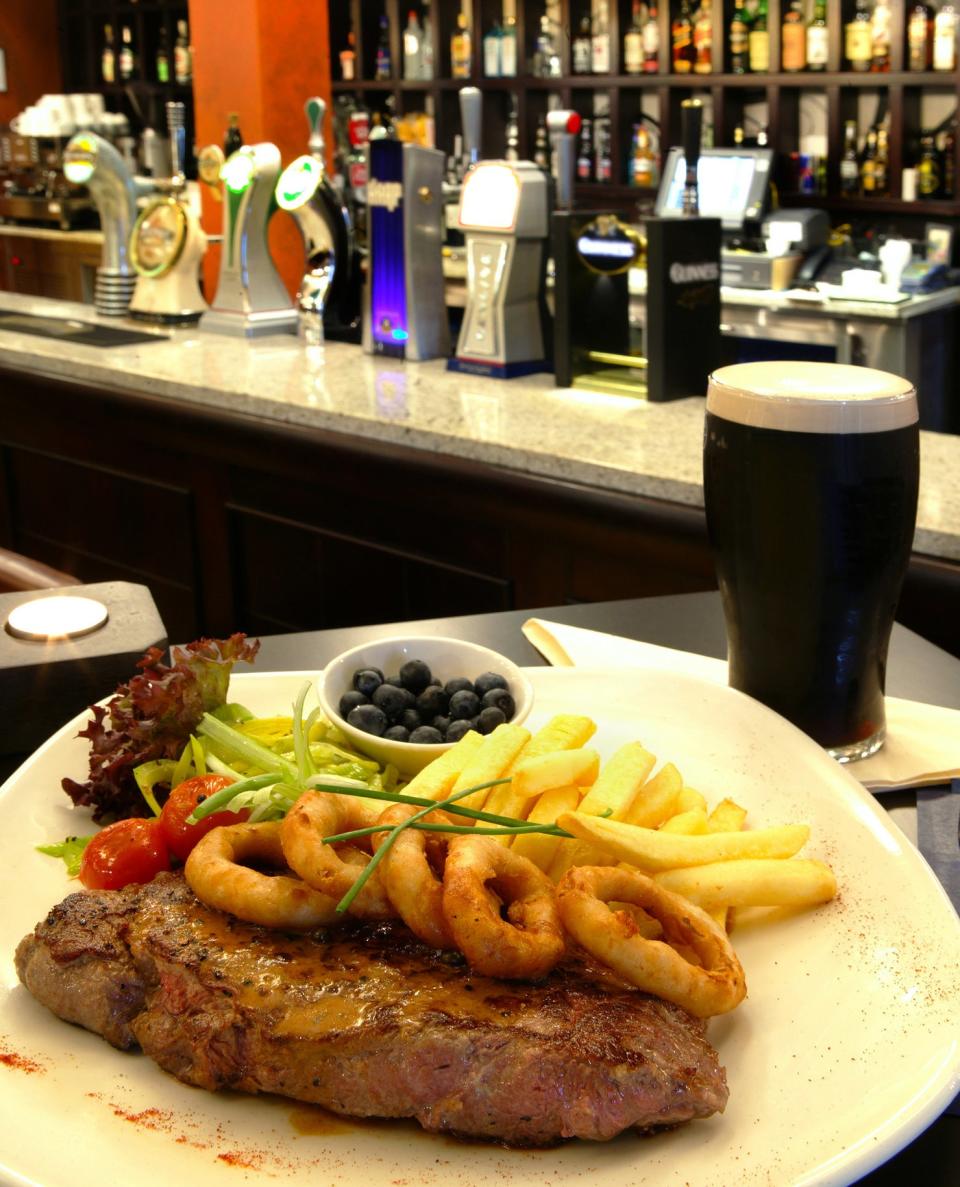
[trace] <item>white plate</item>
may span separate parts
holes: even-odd
[[[71,810],[59,784],[62,775],[85,776],[85,749],[73,723],[52,738],[7,782],[0,795],[0,1178],[50,1187],[101,1187],[103,1182],[174,1182],[179,1187],[212,1187],[253,1177],[326,1187],[377,1187],[388,1184],[564,1184],[729,1187],[733,1184],[848,1184],[887,1159],[935,1119],[960,1087],[960,1005],[955,980],[960,961],[960,922],[929,868],[859,784],[793,727],[745,696],[692,677],[659,672],[532,669],[537,701],[528,723],[534,727],[559,711],[589,712],[600,723],[595,743],[605,756],[625,741],[639,739],[714,802],[728,794],[745,804],[755,825],[808,820],[814,828],[807,855],[829,860],[839,877],[840,899],[824,908],[739,931],[733,936],[747,973],[750,997],[733,1015],[713,1022],[711,1034],[727,1070],[731,1094],[725,1114],[647,1139],[626,1135],[608,1144],[573,1143],[547,1152],[513,1152],[422,1134],[412,1122],[350,1127],[338,1133],[302,1133],[309,1111],[281,1099],[211,1094],[182,1085],[139,1054],[120,1054],[97,1037],[55,1019],[18,984],[12,962],[14,946],[69,889],[60,864],[34,852],[33,845],[88,831],[85,815]],[[302,674],[235,676],[231,693],[257,713],[284,712],[302,682]]]

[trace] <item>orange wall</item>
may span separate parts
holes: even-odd
[[[194,92],[197,146],[222,142],[229,113],[236,111],[245,142],[272,141],[280,149],[284,165],[307,150],[307,124],[302,105],[309,96],[320,95],[330,104],[329,36],[326,4],[311,0],[190,0],[191,37],[194,49]],[[273,218],[270,228],[270,247],[291,296],[296,292],[304,267],[300,236],[292,219],[280,212]],[[204,195],[204,228],[210,235],[221,232],[221,204],[207,191]],[[210,297],[215,292],[220,249],[211,245],[205,261],[205,288]],[[328,113],[326,135],[329,144],[333,125]]]
[[[5,52],[8,91],[0,93],[0,123],[6,124],[29,104],[34,103],[43,93],[59,93],[62,87],[56,0],[0,0],[0,46]]]

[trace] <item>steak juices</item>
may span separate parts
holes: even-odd
[[[707,397],[704,448],[704,492],[708,526],[727,626],[730,684],[783,714],[842,762],[864,757],[881,747],[885,729],[883,693],[888,642],[913,539],[918,492],[919,442],[916,395],[909,382],[886,373],[845,365],[788,362],[744,364],[723,368],[711,376]]]

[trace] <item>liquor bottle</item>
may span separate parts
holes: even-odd
[[[379,35],[376,53],[375,80],[389,80],[392,75],[392,59],[390,45],[390,39],[389,20],[385,12],[380,18],[379,25]]]
[[[435,54],[433,30],[433,24],[430,13],[429,0],[424,0],[423,7],[420,76],[422,80],[431,81],[435,75]]]
[[[934,18],[932,65],[934,70],[940,72],[953,72],[957,65],[957,32],[958,16],[953,0],[946,0]]]
[[[193,52],[189,37],[188,24],[186,20],[178,20],[177,25],[178,34],[174,48],[174,77],[177,84],[182,85],[187,85],[192,81],[193,73]]]
[[[512,16],[508,16],[505,20],[502,30],[501,47],[501,77],[517,77],[517,42],[516,19]]]
[[[612,139],[609,120],[605,118],[597,121],[596,153],[595,176],[597,182],[609,182],[612,178]]]
[[[422,61],[422,43],[423,31],[416,11],[411,9],[408,14],[408,20],[403,35],[403,74],[405,81],[417,80],[421,79]]]
[[[767,0],[759,0],[748,38],[749,66],[751,72],[758,73],[765,73],[769,71],[770,47],[768,20]]]
[[[550,169],[550,160],[548,139],[545,124],[542,120],[538,125],[535,137],[534,153],[533,158],[535,164],[541,169],[549,173]]]
[[[784,15],[781,34],[782,69],[786,72],[799,72],[806,68],[806,30],[804,24],[804,15],[802,7],[802,0],[791,0]]]
[[[873,36],[871,15],[869,7],[869,0],[856,0],[856,8],[852,20],[848,22],[845,28],[845,54],[850,68],[857,72],[865,72],[870,70],[873,57]]]
[[[694,71],[699,74],[707,74],[712,72],[712,7],[711,0],[701,0],[701,5],[695,19],[693,31],[694,57]]]
[[[871,71],[876,72],[888,72],[890,68],[891,48],[891,24],[892,16],[888,0],[876,0],[871,20],[872,48]]]
[[[484,76],[490,78],[500,77],[501,71],[501,49],[502,33],[499,23],[495,22],[493,26],[483,37]]]
[[[611,44],[607,0],[596,0],[592,28],[592,74],[609,74],[611,67]]]
[[[646,20],[643,25],[643,50],[644,60],[643,67],[644,73],[657,73],[659,69],[660,32],[657,11],[656,0],[650,0],[648,7]]]
[[[592,43],[590,19],[586,14],[582,18],[571,48],[573,74],[589,74],[592,70]]]
[[[519,161],[519,111],[517,95],[511,95],[511,106],[505,129],[505,159],[509,161]]]
[[[673,69],[675,73],[686,74],[692,71],[695,54],[693,42],[693,27],[688,0],[680,0],[680,6],[671,28]]]
[[[734,74],[745,74],[749,69],[749,30],[744,9],[743,0],[735,0],[735,5],[729,28],[728,36],[730,71]]]
[[[844,148],[840,163],[840,185],[842,196],[853,196],[858,192],[859,184],[859,167],[857,145],[857,124],[853,121],[846,121],[844,129]]]
[[[128,80],[133,77],[136,67],[136,56],[133,49],[131,29],[127,26],[123,26],[121,36],[121,47],[118,57],[118,72],[121,80]]]
[[[888,133],[886,127],[879,127],[876,133],[876,155],[874,163],[874,194],[878,197],[888,196],[889,190],[889,162]]]
[[[576,166],[576,177],[579,182],[591,182],[594,176],[595,160],[592,123],[590,119],[586,118],[582,121]]]
[[[356,77],[356,63],[355,36],[352,30],[348,34],[348,47],[340,52],[341,76],[344,81],[353,81]]]
[[[649,132],[643,124],[636,124],[633,129],[633,135],[630,170],[630,184],[638,188],[651,189],[657,185],[657,166],[655,154],[652,149]]]
[[[812,71],[825,71],[828,63],[828,47],[829,41],[826,17],[826,0],[815,0],[813,16],[807,28],[806,34],[807,42],[806,46],[807,68]]]
[[[637,75],[644,72],[644,31],[641,0],[633,0],[631,23],[624,37],[624,49],[623,64],[624,74]]]
[[[155,61],[156,74],[157,80],[161,83],[168,83],[170,79],[170,64],[166,28],[161,25],[158,35],[158,42]]]
[[[225,157],[229,157],[233,153],[243,146],[244,141],[239,125],[239,118],[237,113],[230,113],[228,116],[228,126],[224,135],[223,148]]]
[[[917,187],[919,196],[924,199],[933,199],[938,197],[941,185],[941,171],[933,133],[924,133],[921,137],[921,155],[917,168]]]
[[[953,124],[943,134],[942,160],[943,166],[942,194],[944,198],[952,199],[955,195],[956,189],[956,137]]]
[[[876,175],[877,135],[875,129],[870,129],[867,134],[864,153],[860,165],[860,181],[861,191],[864,196],[876,196]]]
[[[115,83],[116,75],[116,55],[114,47],[114,38],[112,25],[108,24],[104,26],[104,44],[101,57],[101,73],[103,81],[107,83]]]
[[[554,33],[552,20],[545,13],[541,18],[534,59],[534,73],[540,77],[560,77],[562,71],[559,51]]]
[[[932,64],[932,30],[933,22],[931,9],[920,0],[911,10],[908,20],[907,38],[908,42],[908,68],[912,71],[925,71],[930,69]]]

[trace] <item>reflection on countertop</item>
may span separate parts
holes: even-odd
[[[294,336],[274,336],[251,342],[187,329],[158,329],[158,341],[104,349],[0,330],[0,366],[77,383],[217,408],[237,414],[377,440],[411,449],[435,452],[586,487],[702,507],[701,462],[704,404],[702,397],[658,404],[628,397],[556,388],[548,373],[503,382],[447,371],[444,362],[406,363],[364,355],[359,347],[337,343],[307,348]],[[921,490],[915,551],[940,558],[960,561],[960,436],[923,432]],[[89,306],[0,293],[0,309],[145,329],[143,323],[99,318]]]

